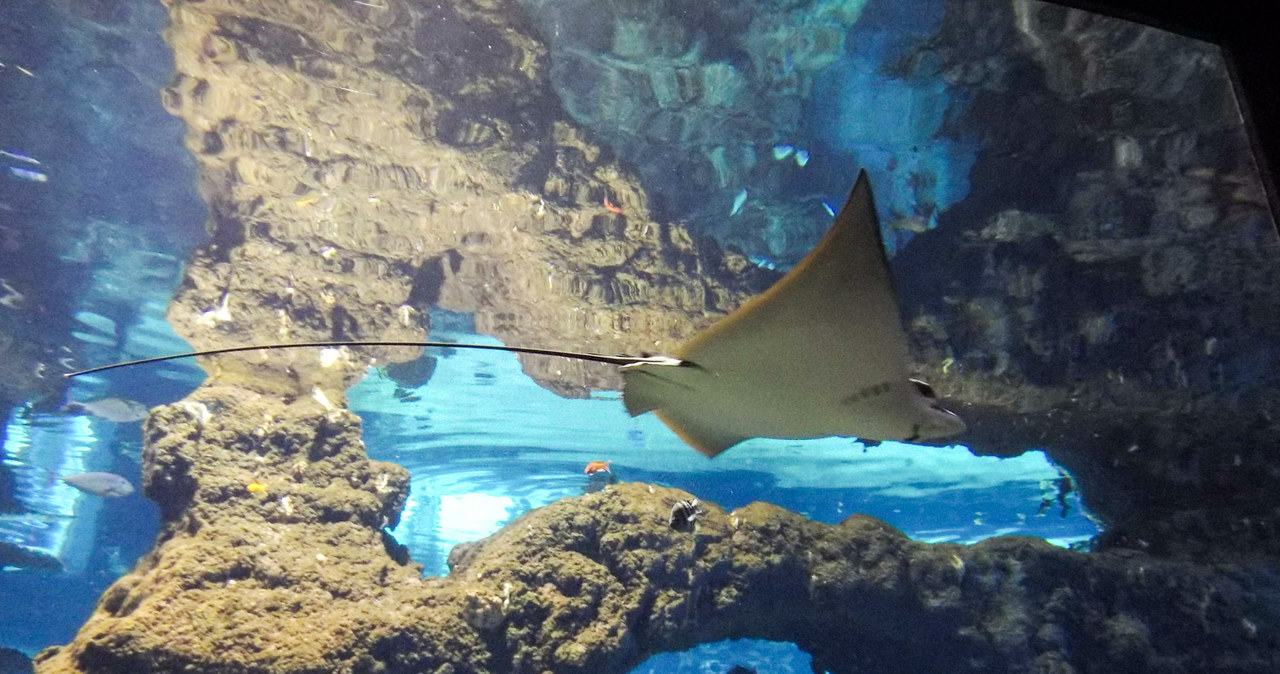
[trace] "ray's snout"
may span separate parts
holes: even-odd
[[[910,381],[918,394],[915,403],[918,409],[923,413],[924,421],[915,434],[914,439],[923,440],[941,438],[959,434],[967,430],[967,426],[960,416],[944,407],[931,386],[922,380],[912,378]]]
[[[945,408],[936,401],[932,401],[929,417],[931,428],[922,433],[922,438],[940,438],[960,434],[967,430],[967,426],[959,415]]]

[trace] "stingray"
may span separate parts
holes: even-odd
[[[178,358],[264,349],[354,346],[407,346],[482,349],[563,357],[621,366],[624,406],[633,417],[650,411],[691,446],[711,458],[743,441],[755,437],[794,439],[843,436],[869,441],[924,441],[953,435],[966,429],[962,419],[942,406],[930,386],[909,376],[907,343],[866,172],[861,171],[846,202],[820,243],[796,266],[767,290],[694,336],[671,356],[617,356],[517,346],[403,341],[342,341],[240,346],[156,357],[98,367],[67,374],[71,376]]]

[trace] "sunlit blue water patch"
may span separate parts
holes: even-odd
[[[744,639],[702,644],[681,653],[662,653],[654,655],[632,670],[629,674],[726,674],[735,666],[756,670],[761,674],[811,674],[811,656],[805,653],[792,643]]]
[[[97,514],[102,500],[50,478],[92,471],[116,471],[118,465],[131,467],[124,477],[136,486],[141,482],[137,469],[141,438],[138,422],[119,423],[87,414],[67,414],[59,410],[57,401],[41,400],[37,406],[23,406],[4,411],[6,427],[0,454],[17,479],[16,499],[33,514],[16,514],[0,518],[0,539],[58,558],[67,574],[83,573],[97,530]],[[153,290],[129,313],[129,321],[118,321],[85,307],[75,313],[75,321],[84,329],[72,333],[81,343],[81,359],[66,358],[59,366],[68,369],[89,363],[98,364],[124,358],[144,357],[188,350],[190,346],[175,334],[164,319],[165,302]],[[123,370],[75,378],[65,392],[65,401],[91,401],[117,396],[149,407],[181,399],[198,385],[205,374],[190,360],[137,370]],[[117,306],[98,298],[98,305],[87,301],[84,306]],[[119,291],[108,283],[108,291]]]
[[[42,415],[38,418],[15,416],[6,424],[4,462],[13,472],[17,483],[16,496],[20,503],[35,514],[0,519],[0,539],[59,559],[67,572],[75,574],[84,570],[93,540],[101,499],[81,492],[65,484],[50,479],[50,474],[65,475],[97,470],[103,433],[109,438],[113,430],[94,423],[86,416],[51,417]]]
[[[872,2],[867,5],[858,23],[848,32],[848,53],[821,73],[815,83],[816,94],[809,103],[807,120],[812,135],[826,146],[850,158],[848,166],[867,168],[874,186],[879,214],[887,231],[885,241],[891,255],[914,236],[936,225],[937,216],[969,194],[968,175],[980,148],[975,139],[959,137],[946,123],[967,105],[963,92],[948,84],[934,66],[928,52],[912,55],[941,24],[944,10],[943,2]],[[909,70],[901,66],[906,62],[914,64]]]
[[[81,492],[49,477],[103,470],[121,475],[139,488],[142,437],[139,422],[118,423],[86,414],[65,414],[58,410],[60,401],[50,399],[5,411],[4,445],[0,452],[17,481],[14,497],[28,512],[0,516],[0,539],[59,560],[63,572],[7,569],[0,572],[0,596],[6,597],[8,611],[0,612],[0,634],[5,635],[5,645],[33,653],[53,643],[66,643],[91,612],[97,596],[149,549],[160,526],[156,507],[139,493],[111,501]],[[175,334],[165,319],[167,300],[181,267],[171,255],[137,251],[94,268],[95,284],[74,309],[76,352],[56,365],[66,369],[189,350],[189,345]],[[151,367],[122,370],[76,378],[64,391],[64,400],[85,402],[114,397],[137,401],[149,407],[182,399],[202,381],[205,373],[188,359]],[[125,267],[152,273],[144,282],[124,282]]]
[[[619,480],[652,482],[677,487],[729,509],[764,500],[830,524],[859,512],[881,518],[917,540],[969,543],[1004,534],[1034,535],[1064,546],[1097,534],[1074,493],[1065,495],[1066,510],[1055,498],[1060,472],[1037,450],[1009,459],[976,456],[963,446],[927,447],[888,442],[871,448],[844,437],[799,441],[754,439],[711,461],[688,447],[652,415],[629,418],[616,392],[587,399],[563,399],[527,378],[514,354],[454,349],[447,354],[432,352],[438,360],[430,381],[407,396],[395,382],[376,371],[350,391],[350,407],[364,418],[364,438],[371,458],[397,462],[411,471],[411,494],[396,535],[433,576],[445,573],[448,550],[455,544],[484,537],[523,512],[588,490],[593,485],[582,469],[589,461],[608,460]],[[482,335],[436,333],[432,337],[466,342],[500,343]]]

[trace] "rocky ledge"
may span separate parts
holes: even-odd
[[[672,506],[693,496],[680,490],[628,482],[526,513],[490,538],[454,548],[447,578],[425,578],[381,528],[394,524],[407,493],[407,473],[397,466],[366,460],[355,415],[305,399],[288,405],[226,389],[158,409],[147,423],[146,495],[165,505],[165,526],[155,550],[105,594],[72,644],[43,652],[36,662],[41,673],[250,672],[623,673],[654,652],[684,649],[702,642],[749,637],[793,642],[814,657],[815,672],[899,672],[1273,671],[1280,653],[1274,607],[1280,583],[1261,566],[1225,565],[1212,568],[1125,551],[1079,554],[1031,538],[1005,537],[970,545],[918,543],[873,517],[853,516],[836,525],[820,524],[770,504],[755,503],[729,513],[707,502],[691,527],[677,531],[668,524]],[[220,397],[229,395],[254,415],[221,413]]]

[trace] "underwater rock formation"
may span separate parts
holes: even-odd
[[[1280,554],[1279,512],[1269,494],[1280,488],[1274,447],[1280,439],[1280,369],[1272,356],[1280,315],[1270,309],[1280,292],[1280,251],[1219,49],[1167,33],[1046,3],[1019,1],[974,12],[952,2],[937,36],[906,61],[966,87],[971,95],[956,128],[981,130],[985,145],[970,174],[972,195],[943,216],[938,230],[914,240],[898,258],[903,306],[922,362],[935,364],[929,381],[970,406],[961,410],[973,431],[962,440],[979,452],[1012,453],[1039,446],[1076,478],[1090,508],[1105,524],[1103,543],[1203,558],[1242,551]]]
[[[1269,303],[1280,291],[1280,255],[1221,54],[1216,48],[1161,31],[1048,4],[1019,0],[988,6],[948,2],[936,33],[882,68],[903,81],[941,81],[961,93],[936,138],[939,143],[980,137],[984,141],[969,173],[970,196],[942,214],[939,227],[913,239],[894,261],[921,374],[963,406],[973,432],[960,440],[982,453],[1009,454],[1040,446],[1076,477],[1090,507],[1111,533],[1102,542],[1201,557],[1218,550],[1280,552],[1271,495],[1280,485],[1270,448],[1280,439],[1280,373],[1270,353],[1280,322]],[[787,102],[807,97],[813,73],[832,62],[840,45],[820,36],[858,21],[857,2],[836,9],[823,2],[783,2],[734,25],[732,6],[686,15],[666,7],[607,3],[596,6],[523,2],[550,46],[548,73],[570,114],[634,164],[648,185],[681,184],[665,193],[708,192],[720,220],[739,183],[771,163],[745,140],[756,127],[796,131]],[[651,272],[621,266],[604,292],[604,304],[643,299]],[[773,221],[800,222],[813,203],[767,207]],[[516,311],[503,312],[526,340],[544,329]],[[544,370],[538,379],[563,393],[577,387]],[[622,317],[627,332],[672,326]],[[713,107],[731,122],[709,124]],[[754,176],[761,184],[778,185],[778,176]],[[1195,521],[1196,536],[1174,536]],[[706,215],[686,203],[691,222]],[[781,39],[803,34],[809,42]]]
[[[168,315],[176,330],[198,347],[326,338],[413,339],[424,336],[430,306],[475,313],[476,329],[508,341],[609,353],[662,350],[768,285],[773,275],[752,268],[745,259],[696,242],[678,225],[652,222],[638,182],[565,119],[549,88],[545,52],[513,4],[476,2],[372,7],[358,3],[257,3],[229,1],[171,4],[171,31],[179,76],[166,93],[166,106],[189,125],[187,143],[200,164],[202,190],[211,204],[213,243],[199,252]],[[302,395],[318,386],[334,399],[367,368],[366,356],[340,360],[322,369],[314,352],[271,354],[268,364],[238,357],[217,359],[220,379]],[[530,375],[562,393],[578,395],[620,383],[612,369],[542,359],[525,361]],[[369,350],[382,361],[412,358],[412,350]]]
[[[7,648],[0,648],[0,674],[29,674],[35,670],[29,658],[19,651]]]
[[[1221,122],[1232,100],[1219,55],[1148,29],[1020,2],[979,12],[949,9],[935,37],[903,62],[903,75],[941,76],[973,92],[963,123],[981,130],[1017,86],[1028,123],[983,132],[991,141],[973,166],[973,195],[944,214],[942,227],[914,240],[894,261],[919,372],[961,405],[973,431],[960,440],[982,453],[1011,454],[1040,446],[1076,476],[1087,503],[1112,534],[1104,542],[1204,557],[1214,549],[1280,552],[1280,537],[1273,531],[1274,447],[1280,410],[1268,345],[1280,326],[1266,299],[1280,294],[1280,258],[1250,166],[1221,163],[1248,156],[1242,131]],[[213,243],[197,254],[168,316],[175,330],[198,347],[335,338],[420,338],[431,306],[475,314],[476,329],[509,342],[612,353],[661,352],[733,308],[777,277],[673,223],[654,222],[639,182],[563,115],[551,90],[549,57],[513,3],[374,8],[358,4],[228,2],[172,3],[170,39],[180,74],[165,95],[167,107],[186,121],[212,212]],[[214,379],[287,396],[321,395],[335,406],[374,356],[383,362],[412,358],[410,349],[331,355],[304,351],[218,358]],[[614,369],[554,359],[524,358],[526,373],[563,395],[619,385]],[[1089,48],[1107,34],[1123,40],[1125,57],[1110,71],[1055,64],[1099,58]],[[1171,63],[1168,83],[1147,82],[1136,63]],[[1034,185],[1058,185],[1068,175],[1061,193],[1024,189],[1004,176],[1035,176]],[[1058,136],[1079,128],[1077,142],[1045,145],[1046,128]],[[1196,538],[1166,535],[1202,518]],[[1208,92],[1184,101],[1182,85]]]
[[[1161,174],[1145,162],[1159,125],[1108,135],[1086,158],[1066,146],[1040,156],[1080,170],[1065,199],[1076,216],[1066,229],[1012,189],[957,206],[951,216],[985,224],[968,232],[948,226],[919,239],[896,260],[921,370],[961,401],[979,451],[1020,451],[1040,445],[1081,479],[1088,505],[1110,525],[1109,550],[1080,555],[1031,539],[1003,538],[971,546],[915,543],[877,520],[856,516],[832,527],[759,503],[728,514],[709,504],[692,533],[670,530],[667,513],[685,492],[628,483],[528,513],[485,541],[455,548],[450,577],[425,579],[382,529],[396,522],[408,485],[402,468],[368,461],[341,394],[375,356],[384,362],[414,355],[390,350],[226,356],[208,361],[211,379],[186,401],[157,409],[146,425],[144,492],[161,504],[165,525],[154,551],[108,591],[73,643],[41,654],[44,672],[624,672],[648,654],[736,636],[795,641],[828,671],[1269,671],[1278,660],[1275,580],[1258,556],[1224,563],[1224,552],[1274,553],[1272,389],[1246,387],[1239,401],[1216,394],[1213,376],[1222,352],[1246,363],[1271,325],[1252,302],[1274,296],[1269,249],[1255,247],[1259,208],[1235,166],[1199,171],[1200,154]],[[653,221],[640,182],[564,115],[550,89],[547,54],[511,1],[485,0],[416,4],[172,0],[170,33],[179,75],[165,93],[166,107],[185,121],[211,212],[212,244],[198,252],[169,315],[175,330],[198,348],[328,338],[420,338],[431,306],[475,313],[477,329],[507,341],[602,351],[661,351],[730,310],[777,277],[671,223]],[[1028,35],[1018,66],[1039,62],[1052,93],[1092,91],[1058,61],[1082,57],[1066,43],[1040,49],[1046,39],[1012,9],[983,20],[961,10],[944,20],[943,32],[984,21],[975,49]],[[525,369],[544,385],[568,395],[617,385],[612,371],[529,359]],[[983,194],[1004,175],[1036,175],[1034,158],[995,152],[976,162],[974,192]],[[1138,304],[1113,317],[1089,302],[1093,289],[1116,287],[1163,299],[1157,314]],[[939,53],[956,77],[1030,76],[979,54]],[[1231,330],[1209,347],[1193,326],[1196,305],[1216,303]],[[1092,214],[1135,210],[1158,228],[1113,237]],[[1123,349],[1159,346],[1146,373],[1112,373],[1105,364]],[[1202,252],[1230,274],[1179,275],[1171,263]],[[1070,123],[1051,114],[1062,99],[1029,96],[1030,120]],[[996,148],[1033,147],[1016,127]],[[1171,327],[1165,345],[1134,326]],[[1165,49],[1137,35],[1132,49]],[[1224,193],[1231,206],[1199,209]],[[1137,188],[1159,184],[1158,200]]]
[[[63,569],[62,563],[55,557],[43,553],[30,550],[19,545],[4,541],[0,541],[0,567],[39,569],[51,571],[59,571]]]
[[[706,502],[691,531],[676,531],[667,524],[672,505],[690,496],[679,490],[629,482],[529,512],[487,539],[454,548],[448,578],[426,578],[380,530],[395,523],[409,485],[403,468],[365,459],[357,417],[304,399],[290,404],[213,386],[189,400],[157,409],[147,423],[146,494],[163,505],[165,523],[155,550],[109,590],[70,646],[46,650],[37,659],[38,672],[133,673],[154,672],[397,672],[610,674],[626,672],[650,654],[738,636],[791,641],[813,655],[816,672],[1268,671],[1280,656],[1274,602],[1280,587],[1271,575],[1243,564],[1207,568],[1126,551],[1081,554],[1028,538],[998,538],[971,546],[917,543],[877,519],[857,515],[830,526],[761,502],[728,513]]]
[[[684,218],[696,232],[716,231],[724,241],[752,240],[767,215],[745,214],[727,225],[734,195],[744,188],[773,207],[790,208],[776,193],[800,169],[791,161],[778,163],[771,158],[772,147],[804,141],[803,113],[817,75],[844,55],[849,28],[857,22],[866,2],[838,0],[789,0],[771,3],[735,0],[689,6],[681,3],[580,0],[520,0],[549,47],[550,77],[563,106],[576,123],[591,130],[638,171],[647,188],[662,199],[655,210],[663,219]],[[797,261],[822,232],[826,218],[807,217],[812,229],[803,237],[793,233],[807,218],[787,218],[789,236],[778,231],[769,254]],[[818,216],[822,206],[813,202],[808,216]],[[759,244],[747,250],[763,253]]]

